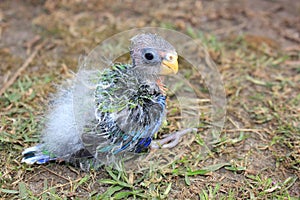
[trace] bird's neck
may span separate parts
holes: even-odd
[[[161,91],[161,93],[165,95],[167,91],[167,89],[164,84],[163,81],[164,81],[164,77],[162,76],[147,76],[147,78],[143,79],[142,78],[143,82],[147,81],[146,82],[150,84],[148,85],[155,84],[156,84]]]
[[[164,95],[166,95],[167,91],[168,91],[164,84],[163,83],[164,77],[162,76],[160,77],[158,77],[160,78],[156,80],[156,83]]]
[[[141,68],[133,68],[132,71],[133,76],[134,76],[142,82],[148,82],[155,83],[159,78],[160,80],[160,76],[158,74],[151,71],[146,70]]]
[[[152,73],[148,71],[144,70],[144,71],[140,69],[136,69],[132,70],[133,75],[140,81],[138,82],[149,83],[149,85],[153,84],[153,83],[157,85],[163,94],[165,94],[167,90],[167,89],[163,83],[164,79],[164,76],[161,76],[156,73]]]

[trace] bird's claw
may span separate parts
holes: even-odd
[[[195,128],[189,128],[187,129],[186,129],[163,136],[164,138],[159,140],[155,140],[151,143],[151,147],[152,149],[167,148],[172,148],[176,146],[179,142],[180,138],[187,133],[195,131],[197,131],[197,129]]]

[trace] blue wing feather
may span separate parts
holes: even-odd
[[[99,121],[99,126],[106,130],[106,135],[110,137],[110,142],[106,144],[100,144],[100,152],[113,150],[112,154],[116,154],[122,151],[130,151],[139,152],[143,149],[147,148],[150,144],[153,136],[159,129],[165,116],[166,97],[160,89],[157,84],[143,82],[133,75],[129,73],[133,70],[127,70],[132,66],[126,65],[116,65],[113,70],[107,71],[103,74],[95,93],[95,101],[98,106],[97,108],[96,115]]]

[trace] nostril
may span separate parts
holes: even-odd
[[[166,56],[166,58],[170,61],[171,61],[175,58],[173,56],[169,54],[169,55]]]

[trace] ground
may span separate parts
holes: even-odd
[[[156,199],[299,199],[300,195],[300,17],[300,2],[291,0],[232,0],[192,1],[188,0],[174,1],[133,1],[129,0],[112,2],[104,1],[60,1],[17,0],[0,2],[0,56],[1,60],[0,77],[1,90],[0,103],[1,122],[0,129],[0,199],[81,199],[133,198]],[[209,149],[209,153],[202,156],[196,151],[205,146],[201,140],[201,131],[205,132],[205,126],[199,128],[188,150],[190,154],[180,157],[159,171],[145,170],[140,173],[120,172],[106,167],[96,171],[85,172],[66,164],[53,163],[41,166],[28,166],[21,162],[21,150],[38,142],[38,137],[42,127],[41,123],[52,93],[56,90],[56,85],[72,75],[72,71],[76,71],[79,57],[86,54],[101,41],[114,34],[133,27],[157,26],[177,30],[203,42],[220,71],[224,83],[227,100],[227,112],[225,125],[221,133],[221,138]],[[8,86],[9,81],[13,84]]]

